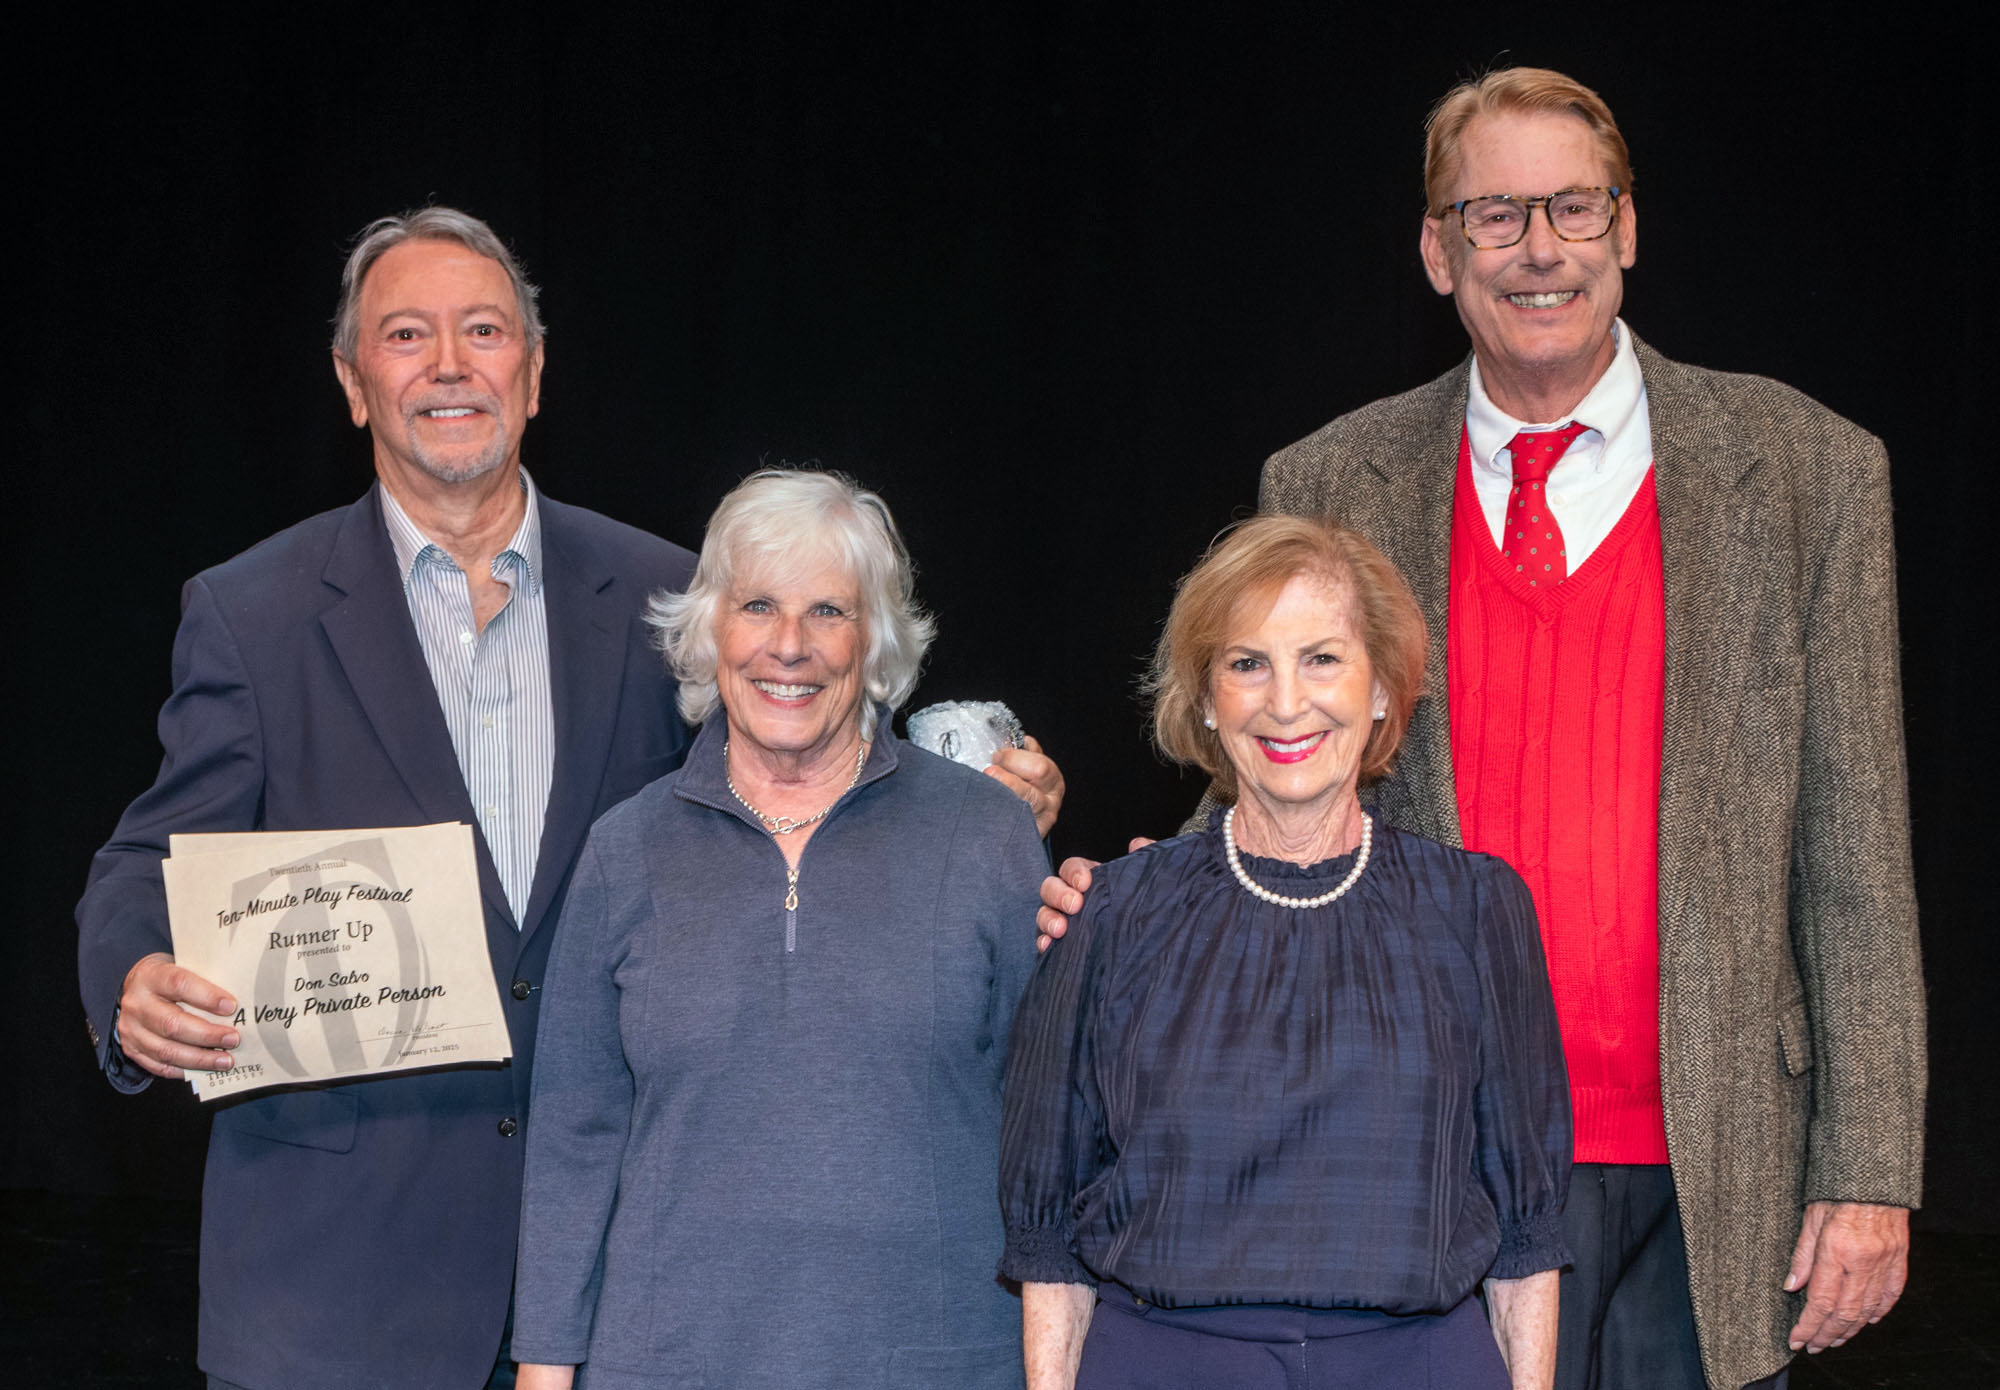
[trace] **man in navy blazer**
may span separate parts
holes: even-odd
[[[164,765],[97,856],[77,914],[83,999],[105,1073],[121,1091],[228,1064],[237,1031],[187,1012],[183,1003],[226,1016],[235,1002],[173,962],[159,865],[172,832],[315,829],[461,821],[475,826],[486,932],[514,1052],[512,1065],[450,1069],[258,1095],[215,1107],[203,1194],[199,1360],[213,1387],[475,1387],[511,1379],[504,1357],[529,1087],[544,967],[574,860],[595,817],[680,762],[687,742],[668,677],[638,618],[649,591],[685,584],[693,556],[641,531],[539,496],[520,469],[521,432],[536,410],[543,348],[531,290],[507,249],[482,222],[446,208],[374,223],[350,259],[335,363],[357,424],[370,429],[378,483],[355,505],[309,519],[187,583],[173,661],[173,691],[159,718]],[[541,662],[547,678],[537,739],[501,723],[518,763],[541,762],[542,832],[514,857],[516,909],[467,780],[388,526],[396,510],[443,554],[425,552],[463,596],[467,646],[501,635],[536,596],[544,611],[509,673],[515,716]],[[539,514],[539,573],[512,566],[530,512]]]

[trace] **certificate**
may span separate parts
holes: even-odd
[[[187,1073],[196,1094],[205,1101],[271,1086],[510,1058],[511,1045],[488,951],[470,826],[453,823],[428,826],[327,831],[173,835],[163,869],[176,961],[229,993],[240,1007],[222,1019],[241,1035],[229,1071]]]

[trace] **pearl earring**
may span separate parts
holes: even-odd
[[[1373,720],[1380,721],[1386,718],[1386,709],[1376,709],[1373,714]]]
[[[1210,730],[1215,730],[1217,726],[1216,720],[1212,716],[1204,718],[1203,722],[1205,727]]]

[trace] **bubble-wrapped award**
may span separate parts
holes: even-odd
[[[937,703],[908,716],[907,727],[909,741],[934,753],[975,768],[986,768],[994,752],[1003,747],[1024,747],[1024,735],[1020,721],[1004,702],[950,702]]]

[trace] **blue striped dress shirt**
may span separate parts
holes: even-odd
[[[524,469],[519,473],[526,501],[524,518],[508,545],[493,559],[490,573],[512,591],[504,607],[480,631],[475,621],[467,576],[447,552],[424,535],[386,489],[380,490],[384,519],[403,580],[405,596],[474,810],[517,925],[524,917],[542,835],[553,772],[553,714],[538,494]]]

